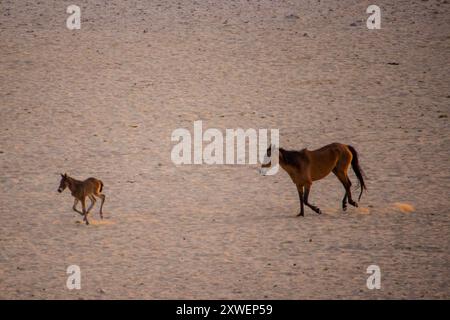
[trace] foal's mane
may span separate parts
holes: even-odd
[[[72,183],[77,184],[77,183],[81,182],[81,181],[69,176],[70,175],[66,175],[65,179],[70,183]]]

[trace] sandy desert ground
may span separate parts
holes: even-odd
[[[450,80],[450,1],[339,0],[245,1],[198,0],[194,1],[94,1],[0,0],[0,299],[341,299],[450,298],[450,160]],[[334,175],[313,184],[311,200],[325,212],[320,216],[307,209],[305,218],[297,218],[298,204],[297,192],[285,171],[270,177],[259,176],[256,165],[174,165],[171,160],[171,132],[178,128],[192,129],[194,120],[203,120],[204,128],[279,128],[282,147],[296,149],[314,149],[335,141],[353,145],[360,153],[361,166],[366,171],[368,191],[361,200],[360,207],[341,212],[340,205],[344,190]],[[90,226],[79,224],[80,218],[71,208],[73,200],[68,191],[58,195],[59,173],[64,171],[77,178],[98,177],[105,183],[105,220],[100,220],[96,209]],[[66,289],[66,267],[75,264],[82,268],[81,290]],[[67,5],[80,5],[82,22],[80,31],[66,29]],[[382,10],[381,30],[366,29],[367,7],[376,3]],[[366,268],[373,263],[381,268],[381,290],[368,290]]]

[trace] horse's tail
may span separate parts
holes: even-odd
[[[103,183],[100,179],[99,183],[100,181],[100,188],[99,192],[101,193],[103,189],[104,184]]]
[[[364,190],[367,190],[364,180],[363,176],[364,174],[360,166],[357,151],[350,145],[348,145],[348,147],[351,152],[353,156],[352,161],[352,167],[359,182],[361,189],[358,201],[360,201],[362,194]]]

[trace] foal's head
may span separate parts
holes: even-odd
[[[57,191],[60,193],[65,190],[68,186],[68,176],[65,172],[65,174],[61,174],[61,179],[59,187]]]

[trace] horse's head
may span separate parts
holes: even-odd
[[[264,160],[261,166],[260,172],[262,176],[269,175],[274,175],[278,170],[279,165],[278,164],[278,160],[280,159],[277,159],[279,152],[279,150],[274,144],[270,145],[266,151],[266,156],[265,154]],[[272,165],[272,158],[274,161],[275,160],[273,166]],[[273,155],[276,159],[273,159]]]
[[[68,177],[66,173],[62,174],[61,175],[61,179],[59,187],[57,191],[60,193],[65,190],[68,186]]]

